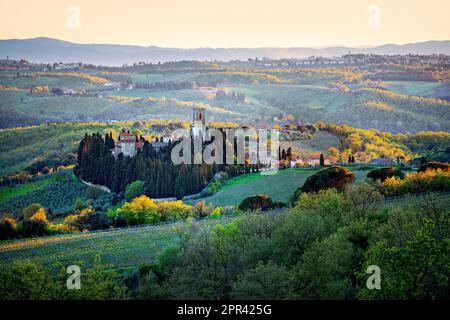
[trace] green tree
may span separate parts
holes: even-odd
[[[433,237],[434,222],[428,220],[422,229],[417,232],[414,238],[401,247],[389,247],[386,242],[379,242],[369,249],[366,255],[366,260],[359,275],[360,282],[365,282],[368,276],[366,272],[367,267],[371,265],[376,265],[380,267],[381,271],[381,290],[368,290],[363,283],[357,296],[363,299],[439,299],[448,297],[450,274],[450,239],[439,240]]]
[[[99,255],[94,258],[94,264],[92,268],[85,270],[80,262],[81,271],[81,290],[69,290],[66,285],[67,277],[66,269],[63,265],[59,265],[59,272],[55,276],[51,269],[46,268],[41,264],[28,260],[15,261],[0,272],[0,299],[5,300],[50,300],[75,299],[88,300],[111,299],[123,299],[127,296],[126,288],[118,275],[115,271],[109,270],[110,266],[102,265]]]
[[[128,184],[125,190],[125,197],[129,200],[131,200],[145,193],[145,182],[140,180],[137,180],[133,182],[129,184]]]
[[[74,206],[74,210],[76,211],[80,211],[87,208],[88,207],[86,203],[80,198],[77,198],[75,201]]]
[[[32,216],[43,207],[41,204],[37,203],[33,203],[25,207],[22,211],[22,213],[23,219],[27,220],[31,219]]]
[[[291,289],[291,283],[289,271],[286,267],[277,265],[271,262],[264,264],[260,262],[252,269],[238,276],[237,280],[232,283],[232,299],[253,300],[285,299],[289,296]]]
[[[323,167],[324,167],[325,163],[324,156],[321,152],[320,157],[320,166]]]
[[[299,299],[350,299],[354,297],[354,289],[352,283],[353,276],[355,251],[353,245],[348,241],[342,240],[337,235],[333,235],[320,242],[315,242],[304,254],[300,263],[294,267],[293,274],[293,289],[292,298]]]

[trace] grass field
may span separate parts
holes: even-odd
[[[184,73],[164,73],[144,74],[132,73],[131,75],[132,81],[137,82],[147,82],[149,83],[154,82],[177,81],[189,81],[194,80],[198,73],[192,73],[186,72]]]
[[[241,201],[247,197],[259,194],[265,194],[271,196],[273,200],[278,201],[286,202],[298,187],[302,186],[308,177],[316,171],[316,169],[285,169],[279,171],[273,175],[263,175],[259,173],[244,175],[226,181],[216,194],[209,197],[197,200],[213,204],[217,206],[238,205]],[[368,171],[354,171],[357,181],[363,181],[366,177]]]
[[[208,102],[204,95],[198,90],[192,89],[168,90],[163,90],[161,91],[157,90],[137,89],[132,90],[120,90],[112,91],[110,95],[117,96],[124,96],[136,98],[149,98],[147,97],[159,98],[166,97],[167,99],[174,98],[178,100],[190,101],[203,102]]]
[[[58,262],[66,265],[77,264],[82,261],[85,266],[91,266],[96,255],[101,253],[103,262],[117,268],[130,266],[154,261],[163,250],[178,243],[182,229],[188,226],[184,221],[179,223],[156,226],[148,226],[131,229],[119,229],[103,232],[82,233],[69,235],[55,236],[32,239],[0,242],[0,269],[12,262],[28,259],[39,262],[50,267]],[[217,223],[229,221],[233,218],[226,218],[222,219],[209,219],[196,222],[199,227],[209,227]]]
[[[449,86],[445,84],[441,84],[436,82],[416,81],[384,81],[385,84],[387,84],[389,90],[397,93],[404,94],[420,96],[439,97],[439,91],[444,88],[449,89]]]

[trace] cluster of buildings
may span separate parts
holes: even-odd
[[[135,134],[125,130],[126,129],[122,129],[115,144],[112,154],[116,157],[121,153],[125,156],[129,156],[132,157],[136,155],[138,151],[142,149],[146,140],[141,136],[139,137]],[[206,123],[205,118],[204,109],[200,108],[193,108],[193,116],[191,124],[191,135],[195,137],[200,136],[205,137],[206,129]],[[162,136],[149,143],[154,149],[158,150],[169,145],[170,140],[171,142],[171,137],[167,136]]]
[[[5,58],[7,59],[0,59],[0,71],[11,71],[28,70],[31,68],[31,64],[27,61],[23,59],[19,60],[15,60],[9,59],[9,57]]]
[[[450,65],[450,56],[445,54],[440,54],[420,55],[416,54],[398,55],[359,54],[353,54],[349,52],[348,54],[335,57],[313,56],[302,59],[272,59],[266,58],[260,59],[248,59],[248,63],[261,67],[284,67],[307,66],[334,65],[356,65],[379,64],[417,65]]]
[[[0,71],[19,71],[36,70],[47,71],[52,70],[59,71],[76,70],[81,67],[81,63],[65,63],[59,62],[51,64],[37,63],[31,63],[24,59],[17,60],[6,57],[6,59],[0,59]]]
[[[320,166],[320,156],[316,156],[314,155],[315,156],[302,157],[298,157],[295,159],[291,159],[289,162],[289,166],[292,168],[299,167],[303,167],[307,166],[316,167]],[[328,156],[324,156],[324,164],[325,166],[329,166],[335,164],[335,161],[333,157]]]
[[[137,154],[138,150],[140,150],[144,147],[145,140],[142,136],[138,136],[135,134],[125,130],[123,128],[118,137],[118,139],[115,143],[115,147],[111,150],[113,155],[116,157],[120,154],[127,156],[133,157]],[[155,141],[150,142],[150,145],[157,150],[161,148],[169,146],[170,138],[168,137],[162,137],[160,138],[156,138]]]

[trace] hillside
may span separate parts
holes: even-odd
[[[76,159],[76,152],[80,140],[84,137],[85,133],[93,133],[97,132],[104,134],[112,130],[117,132],[123,128],[132,130],[139,129],[149,138],[161,133],[161,128],[175,128],[185,126],[187,122],[173,121],[152,120],[137,122],[131,121],[127,122],[105,123],[101,122],[83,123],[70,123],[52,124],[28,127],[0,130],[0,175],[6,175],[18,171],[22,171],[31,166],[53,166],[74,164]],[[294,145],[299,145],[299,149],[307,152],[320,151],[325,152],[329,147],[333,146],[344,151],[348,151],[361,154],[361,161],[384,155],[394,157],[404,155],[410,157],[418,156],[434,151],[444,151],[450,144],[450,134],[446,132],[426,132],[413,135],[394,134],[372,130],[367,130],[343,126],[327,125],[310,140],[293,142]]]
[[[148,65],[139,69],[119,72],[84,69],[71,72],[0,72],[0,128],[34,125],[51,122],[84,121],[139,121],[151,119],[171,119],[190,120],[192,107],[197,106],[206,109],[208,121],[228,121],[245,124],[284,124],[286,120],[275,121],[274,118],[289,119],[289,123],[323,121],[327,123],[344,124],[359,128],[395,132],[450,131],[450,103],[447,99],[450,77],[448,71],[439,73],[428,71],[424,72],[424,77],[434,77],[432,81],[391,83],[385,84],[372,81],[365,70],[354,68],[339,68],[245,69],[206,63],[184,62],[158,65]],[[412,71],[408,76],[413,79],[416,71]],[[43,92],[29,91],[39,87]],[[68,91],[70,94],[51,93]]]
[[[199,199],[194,202],[204,201],[215,206],[234,206],[238,205],[246,198],[258,194],[268,195],[275,201],[287,202],[296,189],[303,185],[307,178],[318,170],[316,169],[283,169],[272,175],[265,175],[258,173],[236,177],[225,182],[223,186],[219,189],[217,193],[209,197]],[[365,181],[368,170],[354,171],[358,182]]]
[[[239,59],[244,60],[256,57],[267,57],[276,59],[289,58],[303,58],[311,56],[336,56],[346,54],[350,51],[354,53],[399,54],[431,54],[450,53],[450,41],[431,41],[401,45],[388,44],[370,48],[359,48],[339,47],[315,48],[298,47],[286,48],[205,48],[184,49],[149,46],[148,47],[138,46],[103,44],[78,44],[55,39],[40,37],[42,38],[0,40],[0,56],[4,57],[8,56],[12,59],[26,59],[32,62],[52,63],[56,61],[69,62],[80,62],[107,65],[121,65],[127,63],[131,64],[140,61],[155,62],[190,60],[213,60],[226,61]]]

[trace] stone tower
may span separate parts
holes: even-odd
[[[200,135],[204,137],[206,132],[205,110],[205,109],[197,107],[193,107],[193,115],[191,127],[191,131],[193,136],[195,137],[200,136]]]

